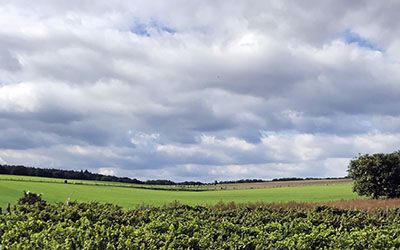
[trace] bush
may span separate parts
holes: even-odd
[[[35,204],[31,205],[17,204],[11,213],[0,214],[0,249],[147,249],[284,249],[400,249],[400,209],[367,211],[355,210],[346,210],[322,206],[311,209],[256,207],[258,208],[234,207],[228,204],[216,208],[208,207],[193,207],[176,203],[169,206],[129,210],[110,204],[90,203],[50,204],[46,205],[44,210]]]
[[[29,191],[24,191],[24,195],[23,197],[19,199],[18,204],[23,205],[32,205],[37,204],[40,206],[44,206],[46,205],[46,201],[42,199],[41,195],[39,194],[33,193]]]
[[[399,151],[387,154],[378,154],[368,155],[370,154],[361,155],[357,158],[351,161],[348,168],[349,175],[354,181],[353,190],[359,194],[359,195],[368,196],[375,198],[383,197],[390,198],[400,197],[400,151]]]

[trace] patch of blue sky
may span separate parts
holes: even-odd
[[[140,36],[143,36],[150,37],[153,32],[155,31],[159,33],[164,33],[173,34],[177,31],[173,28],[154,20],[150,20],[152,21],[146,22],[148,23],[137,21],[136,20],[130,29],[130,31]]]
[[[371,50],[378,51],[382,52],[383,51],[377,44],[372,41],[368,40],[367,38],[363,37],[359,34],[355,32],[350,29],[347,29],[343,34],[344,41],[348,44],[356,44],[357,46]]]

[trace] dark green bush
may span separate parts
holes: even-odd
[[[42,207],[46,205],[46,201],[43,200],[40,194],[33,193],[29,191],[24,191],[24,195],[23,197],[19,199],[18,204],[23,205],[31,205],[36,204]]]

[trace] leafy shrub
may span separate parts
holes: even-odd
[[[30,205],[37,204],[42,207],[43,207],[46,205],[46,201],[43,200],[40,194],[33,193],[29,191],[24,191],[24,195],[23,197],[19,199],[18,204],[23,205]]]
[[[33,194],[24,194],[24,201],[13,207],[11,213],[0,214],[0,249],[321,249],[400,249],[400,209],[372,211],[346,210],[322,206],[311,209],[273,208],[226,208],[226,210],[207,207],[192,207],[176,203],[171,206],[159,207],[151,207],[129,210],[110,204],[90,203],[48,204]],[[43,204],[42,208],[36,204]]]

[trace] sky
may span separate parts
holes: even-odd
[[[348,162],[359,154],[396,151],[400,144],[400,42],[399,1],[306,0],[302,1],[270,0],[224,1],[220,0],[184,1],[57,0],[13,1],[0,0],[0,164],[21,164],[29,166],[79,170],[84,169],[99,173],[144,179],[196,180],[200,181],[233,180],[249,178],[268,179],[286,177],[346,177]]]

